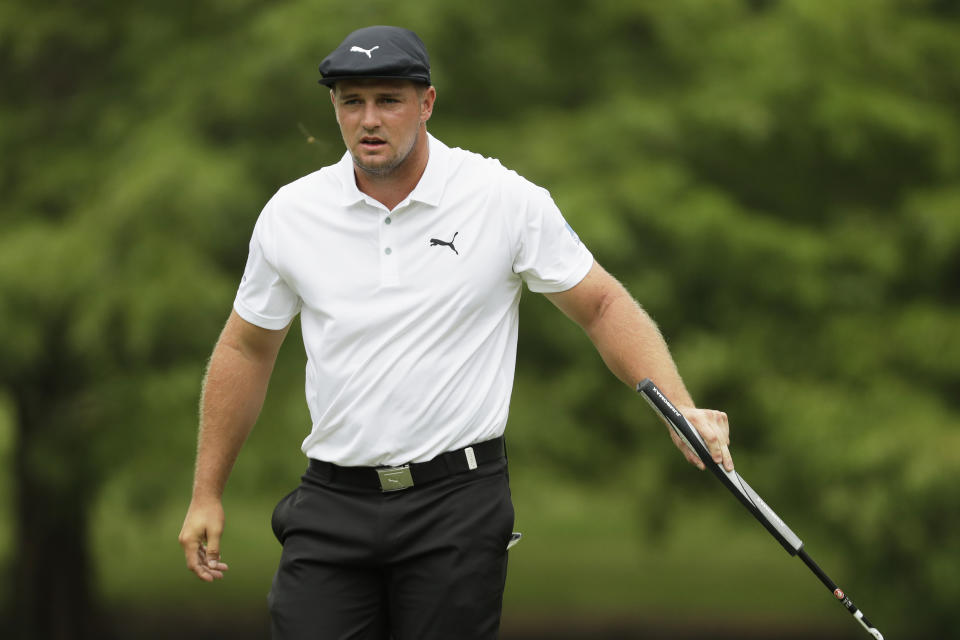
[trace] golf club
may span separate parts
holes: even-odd
[[[637,389],[666,423],[715,475],[792,556],[797,555],[857,620],[872,637],[883,640],[883,636],[869,621],[850,599],[807,554],[800,539],[773,511],[743,479],[736,471],[726,471],[721,465],[714,462],[701,436],[650,379],[645,379],[637,385]]]

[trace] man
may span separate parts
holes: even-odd
[[[341,161],[283,187],[266,205],[254,229],[247,265],[231,314],[215,348],[205,380],[193,497],[180,536],[189,569],[206,582],[222,578],[227,568],[219,554],[224,520],[221,497],[229,472],[261,408],[274,361],[292,319],[299,312],[307,355],[306,392],[313,425],[302,446],[310,462],[300,486],[277,505],[271,523],[284,548],[269,599],[274,638],[476,639],[497,637],[513,516],[503,441],[515,363],[521,285],[542,293],[585,330],[614,374],[631,387],[646,376],[655,380],[700,431],[716,460],[732,470],[726,415],[694,408],[656,326],[618,282],[602,269],[566,223],[547,193],[493,160],[446,146],[426,132],[436,98],[425,46],[413,32],[395,27],[370,27],[351,33],[320,67],[347,150]],[[702,462],[670,433],[689,461],[702,469]]]

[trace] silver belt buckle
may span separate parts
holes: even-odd
[[[379,468],[377,470],[382,492],[388,492],[402,490],[414,486],[414,484],[410,470],[409,465],[405,465],[397,467]]]

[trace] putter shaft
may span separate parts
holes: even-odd
[[[637,389],[661,418],[701,460],[728,489],[781,544],[792,555],[798,555],[811,570],[865,629],[871,635],[878,640],[884,640],[882,635],[844,593],[810,557],[806,552],[801,541],[739,475],[736,471],[728,472],[715,462],[701,436],[649,378],[637,384]]]

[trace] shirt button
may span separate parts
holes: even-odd
[[[385,221],[385,224],[389,225],[392,223],[392,219],[390,217],[386,217],[384,223]]]
[[[390,255],[392,253],[392,249],[388,247],[388,248],[385,249],[385,253],[386,255]]]

